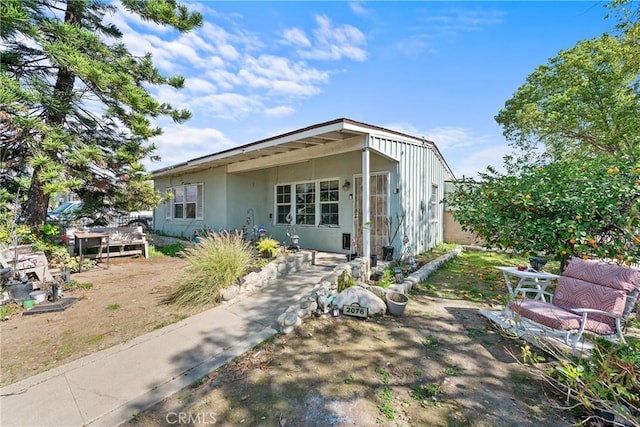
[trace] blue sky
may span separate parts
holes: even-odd
[[[435,141],[457,178],[474,176],[488,165],[500,166],[509,148],[493,118],[535,68],[580,41],[613,31],[615,22],[606,18],[605,2],[506,2],[455,2],[433,1],[389,2],[309,2],[187,1],[189,7],[204,14],[204,25],[186,35],[142,21],[121,11],[111,18],[124,32],[124,42],[134,54],[152,53],[157,68],[167,75],[180,74],[186,78],[185,89],[155,88],[151,90],[159,99],[192,111],[193,119],[180,126],[161,120],[164,134],[154,140],[162,160],[147,164],[149,171],[336,118],[343,117],[404,132]]]

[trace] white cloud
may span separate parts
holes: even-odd
[[[487,166],[491,165],[501,170],[503,156],[509,152],[510,148],[503,139],[495,135],[483,134],[474,134],[470,129],[455,127],[436,127],[423,131],[426,139],[434,141],[457,178],[467,177],[477,177],[478,172],[485,171]]]
[[[423,35],[419,35],[412,37],[406,38],[395,43],[396,50],[397,50],[410,57],[418,57],[425,52],[430,53],[434,53],[438,51],[434,46],[432,41],[427,36]]]
[[[357,14],[358,15],[364,15],[368,14],[368,11],[366,10],[361,2],[354,1],[349,3],[349,6],[353,13]]]
[[[218,69],[210,69],[204,73],[203,78],[209,79],[214,82],[221,90],[225,91],[229,91],[234,89],[234,88],[242,83],[242,80],[234,73],[223,68]]]
[[[139,56],[150,53],[155,66],[165,75],[179,74],[185,76],[185,89],[177,90],[170,87],[149,85],[150,92],[161,102],[168,102],[175,108],[185,108],[192,111],[194,117],[188,124],[195,127],[178,126],[162,117],[158,121],[166,132],[153,141],[159,148],[158,154],[162,156],[162,163],[148,166],[153,169],[222,150],[232,145],[221,131],[209,127],[213,120],[237,121],[254,114],[275,119],[295,114],[297,101],[319,94],[329,82],[332,71],[314,66],[304,59],[343,61],[362,61],[367,58],[366,37],[358,28],[347,24],[336,25],[326,16],[315,16],[315,27],[306,33],[300,28],[289,28],[279,34],[255,34],[245,23],[242,16],[235,13],[224,14],[211,9],[207,3],[194,4],[194,8],[202,8],[206,19],[202,26],[186,34],[155,24],[151,25],[120,8],[110,20],[123,32],[123,40],[132,54]],[[277,37],[276,43],[269,37]],[[197,126],[208,126],[202,129]]]
[[[262,55],[256,58],[247,57],[244,62],[245,68],[239,71],[238,76],[243,84],[253,88],[262,88],[270,95],[275,96],[310,96],[321,92],[317,85],[328,82],[328,73],[309,67],[304,62],[292,62],[286,58],[269,55]]]
[[[175,108],[189,108],[190,100],[191,98],[186,87],[188,83],[185,83],[185,89],[177,89],[170,86],[154,86],[149,90],[153,97],[160,102],[166,102],[170,104]]]
[[[276,107],[265,109],[264,114],[268,117],[284,117],[289,116],[295,113],[295,109],[291,107],[287,106],[278,106],[280,107]]]
[[[459,34],[480,31],[488,27],[502,24],[507,13],[499,10],[468,9],[455,8],[440,12],[434,8],[424,9],[422,16],[418,15],[416,19],[416,23],[408,24],[404,37],[395,42],[396,49],[409,57],[417,57],[425,53],[435,53],[439,51],[438,42],[446,38],[450,38]]]
[[[305,33],[301,30],[297,28],[292,28],[290,29],[285,29],[283,35],[286,43],[297,46],[304,47],[311,47],[311,43]]]
[[[182,125],[164,126],[164,133],[160,136],[154,138],[150,141],[157,145],[158,149],[156,153],[161,156],[160,162],[148,162],[145,164],[149,170],[153,171],[168,166],[183,162],[191,159],[229,149],[237,145],[233,142],[227,139],[225,135],[219,130],[212,128],[195,128]]]
[[[207,94],[216,92],[216,86],[209,80],[197,77],[192,77],[185,80],[185,89],[192,93],[203,94]]]
[[[367,57],[367,51],[362,47],[366,46],[366,37],[359,29],[351,25],[345,24],[337,26],[332,25],[330,19],[322,14],[315,17],[317,26],[313,31],[313,40],[309,39],[303,31],[297,28],[292,28],[285,30],[283,43],[298,47],[297,53],[301,57],[306,59],[321,60],[341,60],[345,58],[357,61],[364,61]]]
[[[228,119],[234,119],[263,110],[263,104],[254,97],[247,96],[236,93],[222,93],[220,94],[213,94],[197,98],[192,100],[190,105],[195,109],[201,109],[200,114],[206,116],[201,118],[210,120],[211,118]]]
[[[239,59],[240,58],[240,54],[236,49],[235,47],[229,44],[223,44],[218,47],[218,51],[219,51],[221,56],[224,60],[231,61],[235,61]]]
[[[483,136],[471,135],[469,129],[459,127],[447,126],[437,127],[421,130],[409,123],[403,122],[387,123],[383,127],[405,133],[417,137],[421,137],[433,142],[441,149],[448,148],[461,148],[470,146],[480,141],[486,142],[488,136]]]
[[[485,147],[479,150],[480,145],[474,147],[473,151],[459,152],[443,152],[444,157],[453,171],[455,176],[459,179],[466,178],[478,178],[478,173],[486,171],[486,167],[490,165],[494,167],[499,171],[504,171],[503,162],[504,156],[511,152],[510,147],[505,143]]]
[[[452,33],[478,31],[487,27],[501,24],[507,12],[495,10],[467,9],[453,8],[446,13],[438,14],[430,14],[423,19],[432,29],[438,32],[443,32]]]
[[[438,147],[442,149],[447,148],[462,148],[471,146],[475,143],[479,142],[478,139],[487,139],[485,138],[480,138],[470,135],[469,130],[464,128],[450,127],[436,127],[425,131],[425,138],[435,142]]]
[[[151,53],[155,64],[161,72],[168,74],[183,74],[186,78],[185,89],[178,94],[169,88],[153,88],[154,94],[177,107],[195,110],[199,107],[204,107],[204,114],[217,118],[236,119],[258,111],[273,117],[291,114],[295,109],[290,103],[297,99],[317,95],[329,81],[330,72],[310,65],[304,61],[293,60],[284,55],[271,53],[259,37],[237,24],[240,17],[234,14],[224,15],[209,10],[216,18],[217,24],[206,22],[199,28],[189,33],[169,32],[135,32],[139,22],[134,16],[120,10],[113,18],[113,22],[124,32],[123,40],[131,52],[137,55]],[[327,17],[317,16],[316,21],[317,25],[312,42],[301,29],[293,28],[284,31],[285,43],[304,50],[307,56],[315,58],[364,60],[366,53],[360,47],[366,43],[364,35],[356,28],[349,25],[333,26]],[[151,30],[156,27],[146,27]]]

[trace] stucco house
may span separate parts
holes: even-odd
[[[422,138],[344,118],[340,118],[293,131],[153,171],[154,186],[160,191],[172,193],[173,197],[154,211],[154,228],[170,235],[192,236],[195,231],[207,229],[220,230],[244,229],[251,238],[259,226],[266,228],[266,234],[279,241],[290,243],[289,235],[298,235],[301,248],[365,256],[376,255],[382,258],[384,245],[394,246],[394,258],[423,252],[442,242],[444,224],[442,199],[447,181],[456,179],[434,142]]]

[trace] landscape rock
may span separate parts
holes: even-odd
[[[385,313],[387,308],[385,302],[379,297],[372,292],[359,286],[352,286],[337,295],[333,302],[334,305],[341,309],[345,305],[350,305],[357,302],[361,307],[367,308],[369,315],[381,315]]]
[[[229,301],[237,297],[238,293],[238,286],[230,286],[230,287],[223,289],[221,293],[222,299],[224,301]]]
[[[379,286],[368,286],[366,288],[377,296],[382,299],[384,299],[386,294],[387,290]]]

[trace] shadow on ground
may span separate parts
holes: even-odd
[[[310,319],[290,335],[276,335],[217,370],[202,376],[194,384],[142,413],[131,407],[131,414],[138,414],[126,425],[175,425],[178,416],[191,425],[211,424],[213,419],[220,425],[283,426],[374,426],[378,425],[481,426],[558,426],[571,424],[568,413],[556,408],[556,400],[548,397],[542,384],[508,354],[507,349],[517,353],[517,342],[505,338],[478,314],[478,308],[463,301],[444,300],[418,294],[413,296],[403,317],[386,316],[364,320],[342,316]],[[224,339],[210,331],[204,331],[196,345],[175,359],[175,364],[187,366],[190,357],[199,357],[209,346],[232,345],[234,340],[243,338],[249,331],[231,330],[232,334]],[[237,316],[252,316],[258,326],[272,325],[268,316],[261,317],[239,303]],[[267,298],[286,298],[274,289]]]

